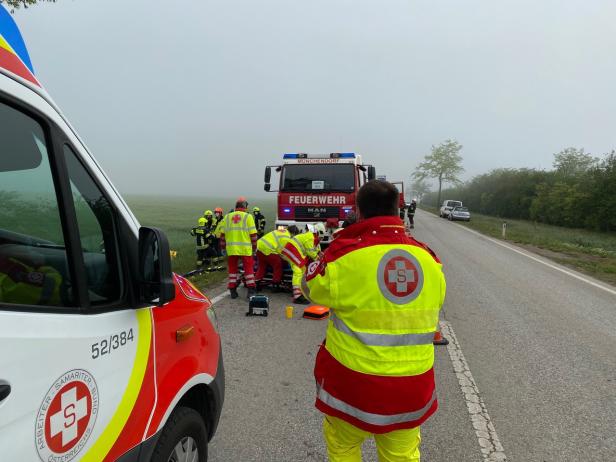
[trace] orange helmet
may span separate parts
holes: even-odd
[[[221,214],[223,213],[223,209],[220,207],[216,207],[214,210],[215,213],[221,213]]]

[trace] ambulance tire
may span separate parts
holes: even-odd
[[[196,444],[198,451],[198,462],[207,462],[208,456],[207,452],[208,444],[207,431],[206,426],[200,414],[192,408],[186,407],[179,407],[173,411],[162,432],[152,456],[151,462],[169,462],[175,460],[171,458],[172,453],[175,447],[184,439],[188,437],[192,439]]]

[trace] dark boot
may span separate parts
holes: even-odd
[[[294,304],[303,305],[308,305],[310,302],[302,295],[298,296],[300,297],[294,299],[293,302]]]
[[[229,288],[230,296],[232,299],[237,299],[238,297],[239,296],[236,288]]]
[[[280,284],[272,284],[271,287],[271,291],[274,293],[278,293],[283,292],[283,290],[280,286]]]
[[[258,293],[257,292],[256,288],[253,287],[249,287],[248,290],[247,294],[247,298],[250,299],[250,297],[254,296]]]

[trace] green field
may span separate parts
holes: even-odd
[[[491,237],[502,239],[502,228],[503,222],[507,222],[506,240],[520,245],[560,263],[612,284],[616,284],[616,233],[595,232],[582,229],[575,229],[553,226],[521,220],[505,219],[477,214],[471,211],[472,222],[457,222]],[[437,208],[422,207],[422,209],[438,215]]]
[[[175,198],[151,196],[127,196],[126,201],[143,226],[158,227],[165,231],[170,243],[170,248],[176,251],[177,255],[173,260],[173,270],[179,274],[183,274],[195,268],[196,263],[195,244],[195,238],[190,235],[190,230],[197,225],[198,218],[208,209],[212,210],[220,205],[226,213],[234,206],[235,198]],[[275,219],[275,195],[269,199],[258,201],[250,201],[249,207],[258,206],[267,219],[268,228],[272,227]],[[226,279],[226,272],[222,271],[194,277],[193,282],[202,287],[212,286]]]

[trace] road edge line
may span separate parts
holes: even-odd
[[[224,299],[226,297],[230,295],[231,294],[227,291],[225,291],[216,296],[211,299],[210,298],[211,304],[212,306]]]
[[[447,348],[460,388],[464,398],[475,434],[484,460],[491,462],[503,462],[507,460],[506,456],[484,402],[481,397],[479,390],[465,358],[457,338],[451,325],[448,321],[440,321],[441,332],[449,341]]]
[[[458,227],[468,232],[479,236],[500,246],[510,250],[526,257],[551,268],[595,287],[603,290],[613,295],[616,295],[616,290],[608,287],[598,282],[593,281],[575,272],[561,267],[530,254],[527,252],[500,241],[477,231],[468,228],[459,224],[453,223]]]

